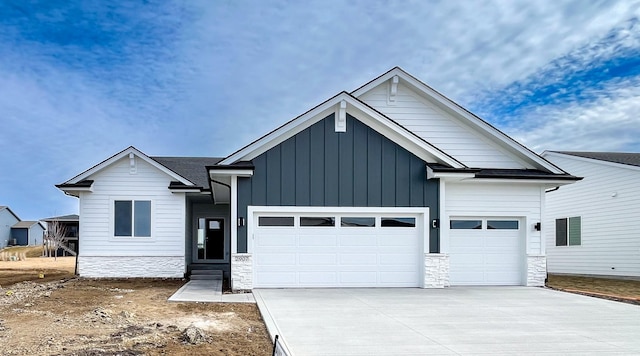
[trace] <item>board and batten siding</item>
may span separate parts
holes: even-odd
[[[80,236],[79,253],[83,258],[95,256],[110,257],[180,257],[184,263],[185,241],[185,193],[172,193],[168,188],[172,178],[136,156],[136,173],[130,173],[129,158],[126,157],[87,178],[93,180],[93,192],[81,192],[80,197]],[[151,200],[151,237],[114,237],[113,200]]]
[[[398,123],[469,167],[488,168],[512,168],[516,169],[529,168],[524,163],[509,155],[480,134],[476,134],[467,126],[449,114],[440,109],[403,84],[399,84],[395,103],[389,105],[388,98],[388,86],[380,85],[363,95],[360,99],[386,115]]]
[[[541,221],[542,212],[544,204],[544,189],[539,185],[529,184],[479,183],[447,183],[445,188],[446,220],[441,228],[448,230],[448,222],[451,218],[470,217],[503,217],[522,218],[521,226],[526,236],[526,255],[537,255],[544,254],[541,238],[541,232],[533,229],[534,224]]]
[[[330,207],[429,207],[432,220],[438,218],[438,180],[427,181],[425,162],[355,118],[347,114],[347,132],[335,132],[334,114],[332,114],[252,160],[256,170],[251,178],[238,178],[238,217],[247,217],[247,206],[307,206]],[[238,252],[247,252],[246,227],[238,227]],[[437,252],[439,248],[438,231],[434,228],[430,233],[430,251]]]
[[[550,273],[557,273],[640,277],[640,169],[575,157],[553,154],[544,157],[573,175],[584,177],[581,181],[562,187],[558,190],[546,193],[546,233],[548,269]],[[581,246],[555,246],[555,219],[581,216],[582,229],[581,234]]]

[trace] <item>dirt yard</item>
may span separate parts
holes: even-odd
[[[640,281],[636,280],[626,280],[586,277],[557,275],[549,275],[547,285],[548,287],[565,291],[593,296],[636,304],[640,304]]]
[[[185,282],[180,280],[159,280],[141,279],[119,280],[94,280],[73,278],[73,261],[59,258],[56,263],[51,259],[33,258],[18,262],[0,262],[0,355],[7,355],[179,355],[271,355],[272,345],[263,322],[255,304],[187,303],[170,303],[165,300]],[[43,270],[45,275],[44,279],[37,278]]]

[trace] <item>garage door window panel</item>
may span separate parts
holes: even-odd
[[[516,220],[488,220],[487,223],[487,229],[504,230],[518,230],[519,228],[519,222]]]
[[[482,229],[482,220],[451,220],[450,223],[450,229],[467,229],[478,230]]]
[[[300,217],[300,227],[335,227],[335,217]]]
[[[258,225],[261,227],[290,227],[294,226],[294,217],[290,216],[280,216],[276,217],[268,216],[262,216],[258,218]]]
[[[341,227],[375,227],[375,218],[373,217],[342,217],[341,220]]]
[[[382,217],[381,220],[381,227],[415,227],[416,225],[416,219],[414,218],[402,217]]]

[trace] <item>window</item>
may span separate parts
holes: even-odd
[[[294,217],[260,217],[259,216],[258,221],[259,226],[294,226]]]
[[[488,220],[487,223],[487,229],[499,229],[516,230],[519,228],[519,224],[517,220]]]
[[[331,227],[335,226],[335,218],[333,217],[300,217],[300,226],[307,227],[323,226],[323,227],[327,226]]]
[[[151,201],[140,201],[118,200],[114,202],[114,236],[151,237]]]
[[[480,220],[451,220],[450,223],[450,229],[482,229],[482,221]]]
[[[581,217],[572,217],[566,218],[556,219],[556,246],[576,246],[581,245]]]
[[[344,227],[375,227],[375,218],[371,217],[342,217],[341,220],[341,226]]]
[[[384,227],[415,227],[416,225],[415,218],[394,218],[385,217],[381,218],[381,226]]]

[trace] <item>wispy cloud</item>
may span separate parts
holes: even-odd
[[[626,1],[478,1],[471,3],[448,1],[303,1],[153,1],[130,3],[41,1],[27,2],[17,0],[0,2],[0,203],[12,205],[23,216],[33,218],[75,211],[76,199],[66,199],[52,186],[131,144],[153,155],[225,155],[342,90],[351,90],[397,64],[457,101],[538,149],[561,142],[544,133],[556,122],[586,122],[581,129],[599,130],[593,123],[596,116],[618,123],[632,120],[637,94],[638,25],[629,19],[640,17],[638,3]],[[577,150],[581,139],[569,140],[564,135],[566,147]],[[615,147],[637,147],[628,143]]]

